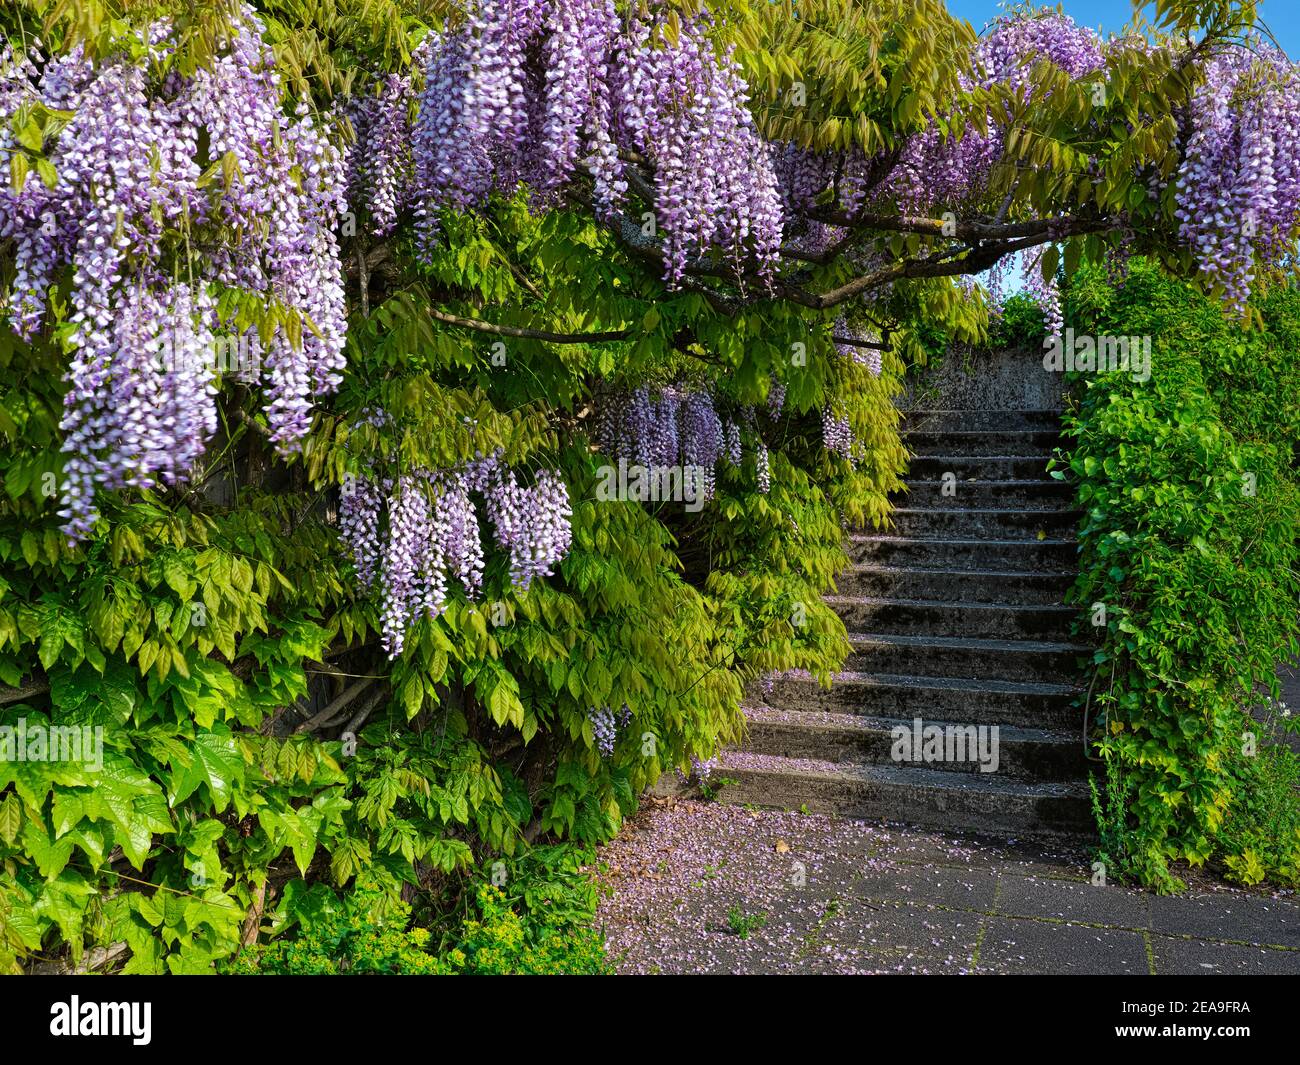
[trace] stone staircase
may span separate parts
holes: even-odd
[[[1091,831],[1079,710],[1071,708],[1083,647],[1069,635],[1078,608],[1061,603],[1075,575],[1077,520],[1069,486],[1049,478],[1045,466],[1060,433],[1056,410],[915,410],[904,416],[904,441],[914,456],[889,531],[850,533],[847,547],[853,564],[828,601],[845,621],[853,651],[829,690],[807,677],[784,675],[751,692],[748,735],[741,748],[725,753],[718,773],[737,782],[723,791],[725,801],[904,822],[931,828],[1008,836],[1071,836]],[[986,772],[957,748],[936,759],[899,760],[895,741],[919,718],[924,726],[997,726],[997,770]],[[956,475],[955,495],[943,493],[946,474]]]

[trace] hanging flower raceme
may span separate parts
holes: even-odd
[[[767,398],[769,415],[773,418],[779,417],[783,411],[786,397],[786,386],[779,382],[773,381],[770,386]]]
[[[851,324],[845,316],[841,315],[835,322],[833,328],[834,344],[837,354],[850,360],[857,365],[865,366],[873,376],[879,377],[882,371],[882,353],[880,348],[865,345],[880,343],[880,336],[878,332]]]
[[[985,89],[1002,84],[1021,97],[1037,91],[1044,100],[1048,91],[1037,87],[1033,71],[1042,62],[1050,62],[1075,81],[1093,74],[1105,65],[1105,44],[1096,33],[1058,12],[998,16],[973,52],[973,68],[960,77],[964,89]],[[943,208],[959,208],[963,201],[980,195],[1005,149],[1006,127],[995,111],[982,126],[967,126],[961,136],[944,136],[934,124],[911,139],[901,155],[898,168],[891,179],[891,189],[903,211],[932,213]],[[1043,302],[1049,332],[1060,328],[1060,295],[1055,278],[1041,276],[1042,247],[1026,249],[1017,256],[1031,292]]]
[[[1204,81],[1195,92],[1183,123],[1188,147],[1177,179],[1176,194],[1180,234],[1191,246],[1202,271],[1223,290],[1231,306],[1240,313],[1249,295],[1257,256],[1270,265],[1295,254],[1291,239],[1300,211],[1300,70],[1282,52],[1258,39],[1244,44],[1226,43],[1209,61]]]
[[[753,260],[761,277],[773,275],[782,234],[783,210],[771,152],[754,126],[740,69],[730,54],[717,51],[706,16],[680,19],[674,36],[663,33],[657,8],[624,24],[611,0],[520,0],[514,3],[477,2],[462,25],[433,41],[413,139],[419,237],[426,245],[437,233],[437,212],[445,207],[466,210],[481,206],[493,191],[510,193],[522,182],[546,203],[581,173],[590,174],[597,212],[609,219],[625,200],[630,181],[620,151],[644,162],[653,174],[655,229],[663,238],[666,280],[679,283],[692,259],[719,248],[740,268]]]
[[[353,127],[355,140],[347,152],[347,196],[349,204],[366,207],[374,236],[387,236],[397,224],[399,212],[408,204],[414,168],[411,157],[412,127],[411,114],[415,98],[410,77],[390,74],[379,83],[374,92],[348,99],[345,111]],[[427,50],[416,52],[416,62]]]
[[[626,729],[633,716],[631,710],[625,703],[616,714],[610,707],[590,708],[588,714],[596,747],[602,757],[607,758],[613,755],[619,734]]]
[[[62,427],[67,458],[60,512],[70,539],[84,538],[94,525],[96,489],[171,483],[184,477],[216,425],[214,377],[218,344],[229,341],[261,368],[272,440],[291,451],[308,429],[313,397],[336,388],[344,365],[344,301],[338,245],[332,229],[344,206],[341,159],[303,104],[292,119],[284,113],[274,57],[257,16],[245,5],[233,15],[230,34],[206,65],[190,75],[153,75],[148,65],[173,49],[170,25],[158,22],[139,35],[146,59],[136,63],[124,49],[92,62],[79,50],[38,66],[6,45],[0,55],[0,170],[9,173],[17,146],[10,132],[15,112],[24,105],[71,113],[65,124],[48,125],[40,147],[51,169],[0,189],[0,238],[13,240],[15,280],[3,313],[17,334],[31,340],[46,324],[49,284],[66,266],[71,268],[68,390]],[[211,294],[217,285],[253,293],[281,310],[264,346],[256,328],[239,337],[223,337]]]
[[[852,461],[856,439],[848,420],[835,414],[829,405],[822,411],[823,442],[827,450],[847,460]]]
[[[700,473],[695,483],[704,502],[715,497],[717,465],[724,459],[735,468],[743,461],[741,430],[735,422],[724,422],[717,412],[713,397],[706,391],[677,386],[664,388],[653,396],[648,386],[629,392],[612,391],[599,398],[594,436],[600,449],[618,460],[652,471],[675,467]]]
[[[1033,72],[1040,63],[1050,62],[1076,81],[1101,69],[1105,61],[1103,43],[1095,31],[1076,24],[1070,17],[1057,12],[1045,11],[1033,14],[1020,13],[998,16],[973,51],[971,70],[962,72],[959,79],[964,91],[1002,85],[1019,95],[1040,92]],[[957,207],[984,185],[994,164],[1002,157],[1006,131],[994,112],[985,126],[967,126],[960,136],[947,136],[934,123],[908,141],[890,184],[903,211],[932,211],[938,207]]]
[[[408,630],[420,617],[437,618],[445,608],[450,580],[458,581],[469,599],[477,598],[483,590],[485,551],[474,494],[479,494],[492,529],[494,543],[508,554],[511,584],[525,592],[536,578],[550,576],[571,548],[571,507],[566,486],[554,471],[539,471],[532,486],[525,486],[493,456],[451,470],[417,470],[388,481],[371,472],[345,479],[339,513],[339,535],[352,556],[361,587],[380,591],[382,638],[390,657],[401,655]]]

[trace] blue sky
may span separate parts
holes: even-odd
[[[1060,0],[1061,7],[1077,22],[1107,31],[1118,30],[1132,18],[1133,6],[1131,0]],[[1262,0],[1258,7],[1259,15],[1291,58],[1300,60],[1300,4],[1295,0]],[[988,20],[998,14],[1001,5],[995,0],[947,0],[948,9],[953,15],[968,20],[978,32]],[[1037,6],[1056,6],[1057,0],[1036,0]],[[1153,5],[1148,5],[1148,13],[1153,9]]]

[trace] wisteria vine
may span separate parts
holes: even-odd
[[[744,446],[741,424],[754,443],[758,457],[760,491],[769,491],[763,476],[766,455],[751,407],[738,410],[739,420],[723,418],[716,409],[714,397],[707,391],[680,384],[653,391],[649,386],[629,391],[610,390],[599,399],[593,432],[596,443],[607,455],[650,471],[676,467],[701,471],[700,494],[705,502],[715,497],[718,465],[724,461],[735,469],[743,464]],[[771,410],[774,418],[779,411],[779,406]]]
[[[96,489],[175,483],[186,476],[216,426],[215,383],[219,340],[238,346],[245,364],[260,368],[272,441],[290,451],[309,429],[312,398],[337,388],[344,366],[345,304],[335,224],[345,206],[341,157],[304,102],[286,115],[274,54],[262,39],[263,26],[250,7],[235,12],[227,39],[209,64],[186,76],[173,69],[155,77],[123,49],[93,61],[80,49],[50,60],[33,48],[19,55],[7,43],[0,55],[0,171],[25,165],[33,152],[48,169],[0,188],[0,239],[13,241],[15,278],[3,312],[17,334],[30,341],[44,326],[51,284],[65,267],[71,267],[68,387],[63,420],[65,463],[59,514],[70,539],[83,539],[94,526]],[[224,336],[215,293],[223,289],[252,293],[276,313],[274,329]],[[174,47],[171,26],[164,20],[141,32],[139,40],[151,60],[162,61]],[[71,115],[39,126],[35,118]]]
[[[761,278],[773,277],[782,236],[783,213],[771,149],[759,136],[747,106],[748,92],[733,56],[713,45],[707,15],[680,19],[676,34],[665,34],[658,4],[623,22],[611,0],[521,0],[515,3],[477,3],[464,23],[432,43],[413,139],[418,225],[424,242],[436,235],[440,209],[480,207],[493,191],[511,194],[522,182],[545,204],[581,175],[590,178],[597,211],[608,219],[629,192],[625,155],[646,160],[654,169],[655,227],[664,239],[665,279],[679,283],[692,259],[718,248],[740,267],[753,261]]]
[[[459,582],[469,600],[482,595],[486,555],[474,496],[480,497],[497,546],[507,553],[511,585],[525,592],[536,578],[551,576],[570,548],[572,511],[567,488],[558,474],[547,469],[536,473],[533,485],[526,485],[494,455],[451,470],[415,470],[390,479],[373,474],[349,475],[340,497],[339,535],[350,552],[361,587],[381,592],[382,640],[391,659],[401,655],[408,630],[420,617],[437,618],[445,608],[451,578]]]
[[[1227,44],[1209,58],[1203,82],[1194,95],[1185,123],[1188,135],[1186,153],[1175,183],[1180,234],[1192,247],[1202,270],[1223,289],[1230,306],[1241,313],[1254,280],[1256,254],[1270,264],[1296,254],[1292,234],[1300,208],[1300,156],[1296,150],[1300,129],[1300,71],[1283,53],[1260,39]]]

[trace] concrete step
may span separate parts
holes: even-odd
[[[945,508],[935,507],[916,508],[896,507],[890,515],[894,523],[892,531],[895,536],[924,538],[957,537],[976,539],[1007,539],[1036,538],[1069,539],[1073,537],[1083,515],[1080,510],[988,509],[958,505]]]
[[[960,494],[960,482],[966,480],[1051,480],[1047,467],[1047,458],[1040,456],[1016,456],[993,453],[986,455],[926,455],[914,457],[910,462],[907,475],[909,479],[942,480],[947,473],[955,474]]]
[[[761,701],[772,708],[798,712],[824,712],[910,719],[914,717],[963,723],[1000,724],[1079,732],[1083,712],[1073,704],[1080,690],[1063,683],[877,673],[838,673],[828,689],[808,675],[783,674],[751,684],[746,693],[751,702]]]
[[[1031,409],[1018,410],[1000,409],[925,410],[915,409],[903,412],[902,427],[906,432],[923,431],[951,432],[956,431],[984,432],[991,431],[1059,431],[1061,412],[1057,410]]]
[[[1078,783],[1045,783],[1013,780],[993,774],[937,772],[929,768],[837,763],[775,757],[743,752],[725,752],[718,774],[736,782],[721,792],[726,802],[872,819],[899,821],[931,829],[967,831],[1008,837],[1074,837],[1092,835],[1086,788]]]
[[[974,430],[930,429],[907,430],[903,434],[904,446],[917,456],[938,455],[984,455],[1033,456],[1047,459],[1060,444],[1060,429],[1027,429],[1011,430],[1001,428]]]
[[[844,596],[893,597],[904,599],[956,601],[966,603],[1015,603],[1025,605],[1052,605],[1060,603],[1077,576],[1073,571],[1034,573],[995,570],[989,571],[972,571],[865,565],[853,566],[837,578],[838,592]]]
[[[1070,508],[1074,498],[1074,486],[1064,481],[1035,479],[1027,480],[958,480],[950,490],[955,494],[945,495],[942,480],[907,479],[907,491],[896,495],[893,502],[898,506],[912,508],[935,507],[945,509],[961,506],[990,509],[1038,509],[1053,510]]]
[[[1020,779],[1053,780],[1084,779],[1087,766],[1079,736],[1070,733],[997,725],[995,734],[987,724],[941,722],[918,715],[923,727],[934,725],[954,729],[953,747],[933,748],[934,760],[919,761],[925,751],[923,733],[917,734],[914,720],[849,714],[787,711],[759,706],[744,709],[749,728],[741,750],[759,754],[875,765],[907,765],[914,756],[917,764],[943,772],[985,773]],[[907,762],[894,760],[899,751],[897,738],[907,737]],[[982,738],[975,730],[985,729]]]
[[[1040,683],[1058,683],[1061,678],[1077,676],[1079,659],[1091,653],[1085,645],[1059,641],[1017,640],[868,633],[850,633],[849,640],[852,648],[845,667],[847,671],[869,673],[890,672],[921,676],[939,676],[978,679],[1018,680]]]
[[[1077,607],[1062,605],[1026,605],[865,597],[833,596],[825,599],[851,632],[869,632],[944,637],[961,634],[984,638],[1068,641],[1071,636],[1071,626],[1081,614]]]
[[[852,563],[941,570],[1028,572],[1059,572],[1077,565],[1077,546],[1072,539],[999,539],[941,538],[925,539],[862,533],[850,533],[844,545]]]

